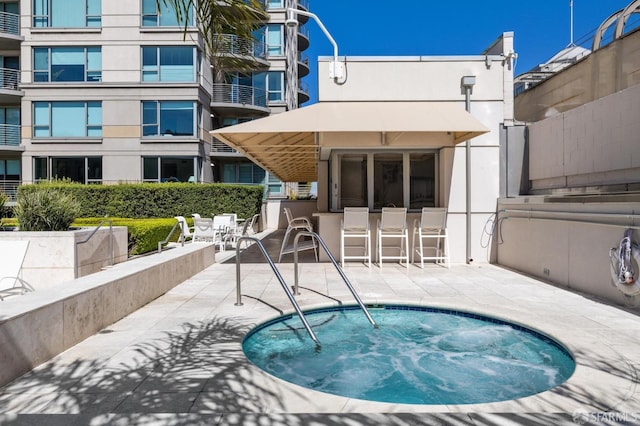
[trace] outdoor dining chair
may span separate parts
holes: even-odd
[[[412,234],[412,244],[414,252],[413,261],[415,262],[416,253],[420,259],[420,267],[424,269],[424,261],[432,260],[439,264],[444,264],[445,267],[449,268],[450,264],[449,258],[448,241],[446,228],[447,208],[423,208],[420,219],[415,219]]]
[[[341,246],[340,250],[341,264],[344,268],[345,260],[362,260],[367,262],[369,269],[371,266],[371,235],[369,223],[369,209],[366,207],[345,207],[342,221],[341,222]],[[362,242],[361,246],[356,244],[347,245],[345,239],[355,239]],[[352,251],[356,249],[362,250],[362,254],[356,255],[347,255],[346,250]]]
[[[405,260],[405,267],[408,267],[409,260],[408,233],[406,221],[407,208],[384,207],[380,218],[377,223],[378,264],[381,268],[384,259],[396,259],[401,261]],[[388,249],[398,250],[399,254],[395,255],[384,255],[383,239],[391,239],[395,240],[400,239],[400,246],[385,247]]]
[[[295,235],[296,232],[305,231],[313,232],[313,227],[309,218],[303,216],[297,217],[293,217],[291,210],[285,206],[284,211],[287,221],[287,227],[281,246],[278,262],[280,262],[284,254],[293,253],[293,248],[288,246],[290,238]],[[300,244],[298,248],[300,251],[313,248],[315,254],[316,260],[318,259],[317,246],[315,239],[304,244]]]

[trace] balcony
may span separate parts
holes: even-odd
[[[306,27],[302,25],[301,24],[298,28],[297,36],[298,42],[298,51],[302,51],[306,50],[309,46],[310,42],[309,41],[309,29]]]
[[[19,15],[14,13],[0,12],[0,50],[11,50],[18,49],[20,43],[24,39],[20,36],[19,27]]]
[[[0,68],[0,103],[5,104],[17,104],[20,100],[17,96],[22,96],[22,92],[18,91],[19,81],[19,70],[4,68]]]
[[[236,67],[244,67],[248,66],[254,68],[268,67],[266,43],[252,39],[242,38],[232,34],[222,34],[217,36],[216,41],[216,52],[219,62],[221,59],[223,68],[232,69]]]
[[[310,90],[308,84],[305,83],[301,81],[299,81],[298,86],[298,105],[301,105],[300,106],[304,103],[310,100],[310,96],[309,92]]]
[[[267,105],[267,97],[266,90],[257,88],[252,86],[218,83],[214,83],[212,92],[211,109],[215,112],[230,114],[262,116],[269,114],[269,109]]]
[[[301,78],[307,76],[310,72],[309,60],[308,56],[300,53],[298,56],[297,64],[298,70],[298,77]]]
[[[20,146],[20,125],[4,124],[0,124],[0,151],[7,150],[15,151],[23,149]]]
[[[216,137],[212,137],[212,147],[211,152],[214,154],[239,154],[238,151],[230,147]]]
[[[18,188],[22,182],[19,180],[4,180],[0,179],[0,193],[4,193],[8,198],[8,203],[14,203],[17,199],[17,194]]]

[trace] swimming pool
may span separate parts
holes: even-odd
[[[418,306],[382,305],[368,308],[379,327],[373,329],[358,306],[346,306],[308,311],[304,314],[322,344],[319,350],[309,337],[297,315],[284,316],[258,326],[247,335],[243,342],[243,349],[248,359],[267,372],[286,381],[319,391],[342,396],[374,401],[413,404],[463,404],[496,402],[529,396],[552,388],[566,381],[576,368],[573,357],[561,344],[536,331],[498,319],[466,312]]]

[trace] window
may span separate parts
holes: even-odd
[[[267,51],[269,56],[282,56],[284,51],[284,46],[283,29],[282,25],[275,25],[271,24],[266,26],[266,37]]]
[[[337,210],[353,206],[368,207],[375,211],[387,206],[407,207],[415,210],[425,207],[435,207],[437,198],[437,169],[438,155],[435,151],[375,152],[360,152],[334,151],[331,156],[331,180],[335,184],[331,199],[331,210]]]
[[[347,154],[341,157],[340,166],[340,208],[349,207],[358,207],[367,206],[367,154]]]
[[[194,66],[195,58],[195,48],[186,46],[167,46],[165,47],[142,47],[142,81],[187,82],[191,82],[195,81],[195,70]]]
[[[198,166],[200,162],[198,158],[188,157],[142,157],[142,166],[143,182],[195,182],[199,181]]]
[[[383,207],[400,207],[404,206],[403,199],[403,155],[392,153],[382,153],[380,154],[374,154],[373,158],[374,174],[374,183],[373,187],[374,199],[374,209],[380,209]]]
[[[194,136],[196,133],[196,103],[192,101],[142,101],[142,110],[143,136]]]
[[[102,137],[102,107],[101,102],[60,101],[56,102],[33,102],[33,132],[34,138],[60,137]]]
[[[101,0],[33,0],[33,27],[79,28],[86,27],[101,27]]]
[[[54,48],[33,48],[33,63],[34,82],[97,82],[101,81],[101,47],[56,47]]]
[[[284,7],[284,0],[268,0],[267,2],[267,6],[268,10],[279,9],[285,8]]]
[[[222,181],[226,183],[259,184],[264,184],[266,173],[263,169],[251,162],[243,161],[245,162],[227,162],[222,165],[223,171]]]
[[[9,146],[20,146],[20,107],[0,107],[0,145]]]
[[[175,10],[170,6],[162,3],[159,10],[157,0],[142,0],[142,25],[148,27],[155,27],[159,26],[164,27],[185,27],[185,21],[178,21]],[[188,26],[193,26],[193,18],[194,14],[192,9],[189,17]]]
[[[20,159],[0,159],[0,180],[9,180],[16,181],[20,180]]]
[[[284,94],[284,72],[276,71],[271,71],[266,73],[266,84],[267,98],[269,102],[283,102],[285,97]]]
[[[102,183],[102,157],[34,157],[34,181],[56,178],[60,179],[67,178],[75,182],[86,184],[98,183]]]

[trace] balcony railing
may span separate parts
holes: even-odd
[[[20,125],[4,124],[0,124],[0,149],[4,146],[20,146]]]
[[[19,81],[19,70],[12,69],[6,68],[0,68],[0,88],[4,89],[17,90]]]
[[[230,147],[216,137],[212,137],[212,148],[211,152],[216,153],[237,153],[238,151]]]
[[[267,98],[265,90],[250,86],[219,83],[213,83],[212,99],[212,103],[239,104],[259,107],[263,108],[267,108]]]
[[[0,180],[0,192],[8,196],[8,202],[14,202],[17,200],[17,196],[18,186],[20,186],[21,182],[20,180]]]
[[[266,59],[266,43],[252,39],[243,38],[230,34],[221,34],[217,36],[217,55],[226,55],[240,57],[253,57],[262,59]]]
[[[0,33],[6,33],[14,35],[19,35],[19,15],[14,13],[0,12]]]

